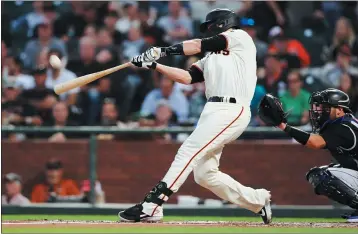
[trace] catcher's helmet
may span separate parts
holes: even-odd
[[[310,113],[310,118],[312,126],[313,132],[315,132],[323,127],[323,126],[329,119],[331,107],[339,107],[343,108],[344,112],[348,113],[352,113],[349,107],[350,101],[349,96],[344,92],[334,88],[330,88],[319,92],[313,92],[310,98],[309,102],[311,106]]]
[[[236,18],[236,14],[232,11],[228,9],[223,9],[217,8],[219,9],[215,9],[208,13],[206,17],[206,21],[201,24],[200,27],[200,32],[205,34],[207,36],[213,36],[217,34],[221,33],[231,28],[237,28],[240,26],[239,25]]]

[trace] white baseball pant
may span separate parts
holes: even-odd
[[[231,103],[222,103],[208,102],[205,106],[195,129],[189,137],[185,141],[179,149],[171,166],[162,181],[166,182],[168,188],[174,192],[177,192],[188,176],[193,170],[195,181],[200,185],[210,190],[215,194],[222,199],[252,211],[256,213],[260,211],[265,204],[265,199],[262,195],[262,190],[244,186],[225,173],[219,171],[219,163],[223,148],[228,143],[237,139],[244,131],[250,122],[251,114],[249,105],[243,105]],[[162,207],[152,203],[143,203],[143,212],[152,216],[162,214]],[[164,200],[169,199],[164,196]]]

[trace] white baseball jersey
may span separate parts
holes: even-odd
[[[256,48],[252,39],[245,31],[239,29],[227,31],[221,34],[225,36],[227,41],[227,49],[219,52],[209,52],[204,58],[193,64],[195,66],[200,69],[203,73],[206,89],[206,97],[209,98],[213,96],[228,97],[235,97],[240,102],[248,104],[250,103],[253,97],[255,88],[257,81],[256,71],[257,67],[256,62]]]

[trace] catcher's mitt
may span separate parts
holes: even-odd
[[[258,114],[262,121],[264,121],[267,125],[272,126],[277,126],[282,123],[286,123],[287,121],[287,113],[285,113],[282,107],[282,104],[278,98],[270,94],[266,94],[261,100],[259,105]]]

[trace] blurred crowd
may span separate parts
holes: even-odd
[[[237,19],[241,26],[253,39],[257,47],[258,81],[251,107],[253,115],[250,125],[259,126],[264,125],[256,116],[257,106],[262,96],[268,92],[280,97],[286,112],[290,112],[288,123],[298,126],[309,124],[308,99],[312,92],[329,87],[339,88],[350,95],[352,111],[357,115],[358,107],[358,9],[357,2],[318,2],[270,1],[266,2],[250,1],[111,1],[64,1],[44,2],[16,1],[6,2],[2,1],[1,75],[2,81],[2,125],[31,126],[117,126],[121,128],[134,128],[144,126],[162,127],[175,126],[195,126],[206,101],[204,83],[186,86],[174,83],[154,71],[142,70],[133,67],[127,68],[91,83],[58,96],[52,91],[55,85],[84,75],[102,70],[128,61],[151,46],[166,46],[195,37],[200,38],[199,26],[209,11],[216,8],[229,8],[237,13]],[[59,142],[81,135],[55,134],[11,134],[2,136],[15,141],[37,137]],[[205,54],[188,57],[180,56],[161,58],[160,63],[186,69]],[[57,55],[61,60],[63,65],[60,69],[52,67],[49,63],[50,55]],[[100,135],[104,139],[113,139],[111,135]],[[172,135],[164,135],[162,139],[173,139]]]
[[[24,196],[23,187],[24,181],[20,175],[12,172],[4,175],[2,179],[4,186],[4,192],[2,196],[2,205],[27,205],[31,203],[87,203],[91,202],[91,194],[90,196],[91,185],[88,179],[82,181],[80,188],[77,184],[75,180],[64,177],[64,165],[59,159],[51,158],[46,162],[43,173],[41,174],[41,178],[35,185],[34,183],[28,192]],[[94,202],[98,204],[105,202],[105,195],[101,183],[97,180],[94,184]],[[32,180],[28,178],[23,179],[28,182]],[[28,199],[26,195],[28,195]]]

